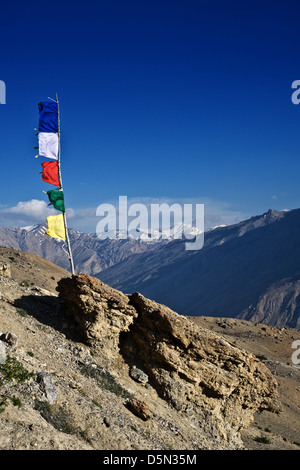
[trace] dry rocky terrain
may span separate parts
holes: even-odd
[[[96,279],[83,275],[72,278],[67,271],[31,253],[0,247],[0,412],[0,450],[132,450],[225,449],[300,450],[300,367],[291,362],[293,340],[300,340],[300,331],[227,318],[179,316],[169,309],[137,294],[127,296]]]
[[[275,327],[253,322],[228,318],[198,317],[193,317],[193,321],[220,334],[230,342],[242,348],[255,354],[269,369],[277,380],[282,412],[278,414],[268,412],[256,413],[252,424],[241,433],[246,449],[291,450],[300,450],[300,366],[292,363],[292,354],[296,351],[291,345],[300,338],[300,331],[287,328]],[[300,353],[296,356],[300,359]],[[300,341],[297,347],[299,349]]]

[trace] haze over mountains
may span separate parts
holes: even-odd
[[[106,283],[126,293],[139,292],[147,297],[164,304],[181,314],[194,316],[199,315],[243,318],[273,325],[300,328],[300,208],[295,210],[279,212],[271,210],[264,214],[230,226],[218,227],[205,233],[204,246],[200,251],[185,251],[185,240],[163,240],[158,243],[147,243],[140,240],[129,239],[123,240],[99,240],[95,234],[86,234],[70,229],[70,236],[77,273],[82,272],[96,276]],[[63,243],[50,238],[44,234],[45,226],[37,226],[28,228],[0,228],[0,245],[33,252],[65,268],[69,266]]]

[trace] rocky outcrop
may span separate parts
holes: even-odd
[[[109,360],[114,360],[119,352],[119,340],[120,332],[128,331],[130,326],[137,314],[136,310],[130,303],[129,297],[103,283],[97,279],[86,275],[82,274],[69,278],[65,278],[59,281],[57,289],[67,308],[67,313],[72,316],[85,342],[91,347],[95,354],[101,354]]]
[[[270,372],[255,356],[228,343],[224,338],[197,326],[187,318],[179,315],[168,308],[147,299],[136,293],[129,296],[139,315],[130,329],[130,334],[122,335],[121,352],[128,361],[134,362],[138,356],[138,365],[146,371],[152,384],[160,394],[177,409],[181,411],[194,413],[203,424],[203,418],[209,417],[207,421],[222,439],[229,442],[236,438],[236,431],[248,425],[251,421],[255,411],[267,410],[278,412],[280,408],[277,392],[277,385]]]
[[[158,395],[179,412],[190,418],[191,424],[210,437],[212,447],[237,448],[241,445],[239,433],[242,428],[249,425],[255,412],[263,410],[280,412],[280,405],[277,390],[277,384],[269,370],[255,356],[232,345],[223,338],[212,332],[198,326],[187,318],[176,313],[165,306],[154,302],[137,293],[126,295],[89,276],[83,274],[60,280],[57,289],[66,311],[78,326],[84,339],[95,356],[100,355],[113,364],[116,359],[122,359],[129,367],[136,367],[147,376],[147,383],[157,390]]]

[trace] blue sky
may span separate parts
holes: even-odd
[[[300,107],[291,103],[292,82],[300,78],[299,46],[300,42],[299,14],[300,8],[296,1],[244,1],[142,0],[138,1],[104,0],[79,2],[53,1],[49,4],[30,0],[26,2],[8,2],[1,6],[1,56],[0,79],[6,83],[6,105],[0,105],[0,138],[1,174],[0,225],[19,226],[45,222],[45,217],[49,212],[44,191],[51,189],[40,177],[42,158],[35,159],[37,142],[34,128],[38,126],[38,102],[58,94],[61,109],[62,167],[65,198],[69,213],[69,225],[84,231],[95,231],[97,219],[95,215],[98,204],[117,201],[121,194],[135,201],[191,201],[204,204],[211,224],[229,223],[262,213],[271,208],[278,210],[300,208]]]

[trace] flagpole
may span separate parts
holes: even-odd
[[[56,101],[58,109],[58,167],[59,181],[61,189],[63,190],[61,171],[60,159],[61,155],[60,134],[60,120],[59,103],[57,93],[56,95]],[[63,217],[65,233],[66,241],[68,249],[69,258],[72,276],[75,273],[74,266],[73,258],[70,243],[69,236],[68,232],[66,214],[64,210],[63,215]]]

